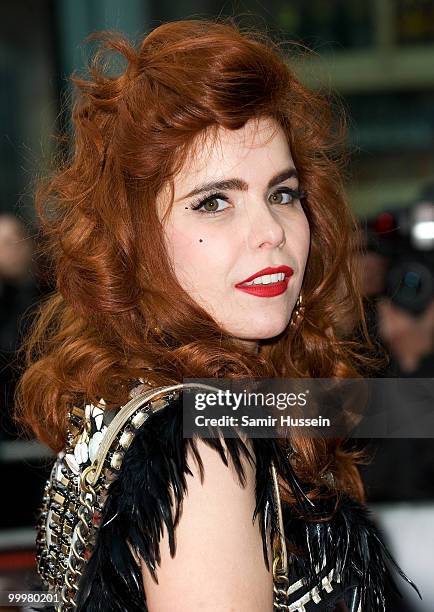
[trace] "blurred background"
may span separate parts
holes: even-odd
[[[434,378],[434,3],[430,0],[247,0],[236,2],[209,0],[22,0],[3,0],[0,24],[0,252],[0,464],[3,499],[0,509],[0,590],[28,590],[34,579],[34,525],[51,459],[50,453],[35,441],[19,439],[10,416],[17,367],[16,351],[31,320],[33,306],[54,288],[41,259],[35,253],[38,243],[32,196],[35,180],[45,173],[57,145],[53,134],[68,130],[68,122],[61,110],[69,101],[68,74],[84,65],[83,39],[94,30],[116,28],[135,38],[166,20],[243,14],[241,23],[267,29],[270,34],[303,43],[316,52],[306,59],[288,57],[306,84],[337,92],[350,117],[348,143],[352,155],[348,185],[349,200],[360,222],[360,239],[366,250],[360,262],[369,326],[372,336],[391,356],[381,375],[388,377]],[[422,590],[423,602],[403,586],[404,599],[391,602],[390,611],[430,611],[434,610],[434,458],[432,438],[370,440],[371,464],[362,469],[370,506],[400,564]]]

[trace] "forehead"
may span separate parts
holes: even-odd
[[[237,171],[247,177],[250,173],[252,177],[258,176],[262,169],[268,172],[268,166],[273,166],[291,159],[291,155],[286,137],[282,129],[277,122],[270,118],[262,118],[249,120],[243,127],[237,130],[229,130],[220,126],[209,129],[201,133],[193,143],[187,156],[179,172],[174,178],[175,187],[194,187],[200,178],[204,180],[221,178]]]
[[[277,122],[270,118],[251,119],[239,130],[229,130],[215,125],[201,132],[191,144],[180,167],[172,180],[168,181],[159,194],[156,201],[159,217],[164,220],[171,210],[173,203],[182,198],[199,185],[211,181],[230,178],[241,178],[249,184],[262,189],[273,174],[293,164],[290,148],[285,133]]]

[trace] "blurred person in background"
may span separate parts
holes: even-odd
[[[419,201],[408,208],[396,211],[385,211],[368,221],[365,227],[361,226],[362,253],[358,255],[358,270],[371,336],[387,350],[389,358],[383,369],[383,376],[396,376],[431,377],[434,373],[434,203],[426,201]]]
[[[419,282],[418,277],[425,276],[427,283],[432,284],[432,275],[429,269],[419,262],[414,261],[403,264],[401,271],[395,270],[396,273],[402,272],[404,279],[388,276],[391,284],[386,293],[386,297],[382,297],[377,303],[378,325],[378,332],[381,339],[390,352],[391,360],[387,370],[389,374],[395,376],[430,377],[434,376],[434,296],[428,298],[422,310],[410,311],[397,301],[396,296],[399,291],[394,282],[405,282],[406,277],[408,283]],[[411,291],[415,288],[410,286]]]
[[[17,544],[11,547],[11,532],[23,533],[24,526],[33,523],[40,504],[40,497],[44,477],[47,473],[46,458],[35,449],[35,454],[29,453],[29,447],[17,440],[18,432],[12,414],[14,393],[21,366],[21,358],[18,350],[32,319],[32,310],[50,287],[42,273],[36,253],[38,245],[32,226],[11,213],[2,213],[0,217],[0,468],[3,490],[9,492],[11,501],[0,505],[0,590],[4,592],[22,590],[24,577],[29,571],[29,560],[33,555],[17,534]]]
[[[3,212],[0,216],[0,380],[1,400],[0,423],[0,437],[15,437],[15,428],[11,415],[14,389],[19,370],[16,353],[27,330],[31,321],[31,309],[47,291],[49,287],[38,270],[34,256],[36,245],[31,229],[27,227],[26,223],[13,214]]]
[[[399,229],[403,237],[399,245],[399,251],[395,252],[384,278],[384,287],[380,298],[377,303],[378,333],[384,343],[390,351],[391,359],[387,372],[391,375],[403,377],[434,377],[434,185],[428,185],[422,192],[419,200],[400,216]]]
[[[360,249],[356,254],[357,271],[364,300],[367,325],[372,342],[377,346],[379,357],[383,356],[383,365],[374,376],[387,378],[430,377],[434,375],[433,343],[434,337],[434,305],[431,224],[432,206],[424,191],[419,200],[405,209],[387,209],[360,223]],[[355,447],[363,449],[368,461],[360,469],[369,503],[398,512],[399,503],[418,503],[434,501],[434,477],[433,440],[429,438],[401,437],[379,437],[354,439]],[[406,595],[403,600],[391,591],[387,610],[395,612],[411,612],[416,609]],[[381,402],[390,409],[389,417],[393,420],[394,399],[391,388],[380,384],[376,389],[381,390]],[[400,384],[400,399],[408,408],[409,415],[416,399],[412,394],[414,387]],[[366,407],[368,417],[382,405],[374,402]],[[389,534],[395,546],[402,538],[393,532]],[[380,427],[391,423],[386,413]],[[415,525],[408,524],[409,532],[415,535]],[[346,329],[351,330],[352,322],[346,321]],[[413,513],[408,509],[408,521]],[[389,477],[396,472],[397,478]]]
[[[391,378],[430,378],[434,376],[434,282],[433,233],[434,207],[431,201],[432,187],[427,187],[417,201],[406,209],[395,211],[384,211],[369,221],[365,237],[366,247],[359,266],[367,311],[367,318],[371,337],[385,352],[388,357],[381,372],[376,375]],[[372,463],[361,468],[369,500],[377,502],[434,500],[434,477],[433,442],[431,438],[400,437],[396,438],[379,438],[371,442]],[[388,475],[393,466],[399,466],[399,479],[390,479]],[[409,412],[415,399],[412,395],[413,387],[408,386],[408,402]],[[403,393],[407,387],[402,386]]]
[[[0,310],[0,348],[2,352],[14,352],[20,344],[20,337],[18,321],[20,317],[33,301],[37,294],[36,287],[32,274],[33,239],[28,235],[24,223],[12,214],[0,214]]]

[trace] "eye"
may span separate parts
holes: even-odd
[[[282,188],[270,194],[270,202],[274,204],[291,204],[305,197],[306,194],[301,190],[298,189]]]
[[[204,199],[199,201],[191,206],[192,210],[195,210],[203,214],[214,214],[219,213],[224,211],[228,207],[219,207],[218,201],[223,202],[227,201],[223,195],[219,193],[215,193],[208,196]]]

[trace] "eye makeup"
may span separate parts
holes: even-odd
[[[213,211],[203,210],[203,207],[209,202],[217,199],[228,202],[227,196],[220,192],[214,192],[204,198],[200,198],[191,204],[189,208],[201,214],[213,215],[223,213],[228,207],[221,210]],[[291,201],[284,203],[275,203],[278,205],[287,206],[305,198],[307,194],[301,189],[295,189],[287,187],[282,187],[272,192],[269,197],[279,194],[286,194],[291,197]]]

